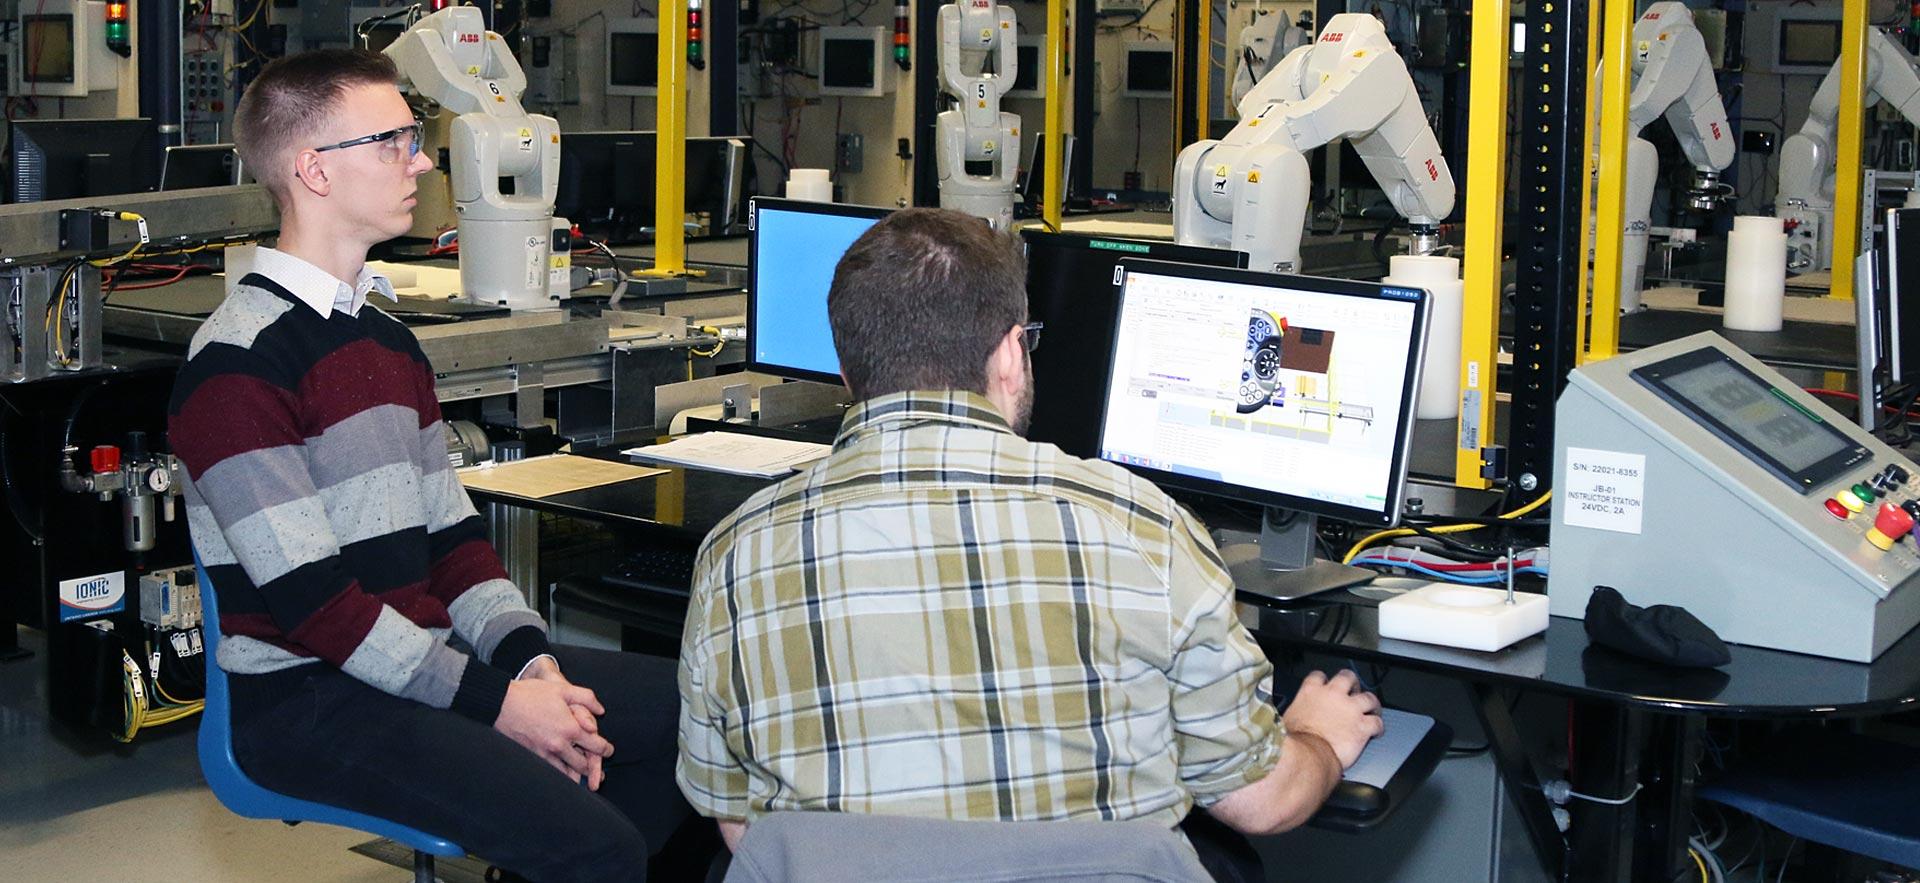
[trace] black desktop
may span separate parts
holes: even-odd
[[[1043,199],[1046,162],[1046,138],[1044,132],[1037,131],[1032,134],[1032,145],[1019,187],[1019,203],[1032,209],[1036,214]],[[1071,193],[1074,165],[1078,160],[1075,149],[1076,138],[1071,134],[1062,135],[1064,161],[1059,165],[1061,176],[1061,196],[1064,207],[1071,207],[1078,196],[1080,202],[1085,202],[1084,195]]]
[[[17,120],[10,122],[8,202],[19,203],[153,191],[158,181],[157,133],[151,120],[145,118],[105,119]]]
[[[562,134],[562,156],[554,212],[576,224],[590,237],[616,243],[643,241],[655,223],[655,201],[657,144],[654,131],[611,131]],[[739,140],[725,137],[694,137],[686,139],[685,211],[708,214],[715,235],[727,234],[738,216],[745,146]]]
[[[233,185],[241,183],[243,170],[233,144],[174,145],[167,147],[163,159],[158,189],[166,191]]]
[[[1122,258],[1132,257],[1220,267],[1246,268],[1246,253],[1161,242],[1024,230],[1022,234],[1027,255],[1029,318],[1044,323],[1043,344],[1031,354],[1035,386],[1032,421],[1027,435],[1031,440],[1053,444],[1072,455],[1091,458],[1098,455],[1099,420],[1106,393],[1105,368],[1110,362],[1118,297],[1116,270]]]

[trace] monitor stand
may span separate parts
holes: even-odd
[[[1263,510],[1261,533],[1256,538],[1249,532],[1222,532],[1221,551],[1237,589],[1274,600],[1291,601],[1317,594],[1367,583],[1377,575],[1372,571],[1315,557],[1315,515],[1270,507]]]

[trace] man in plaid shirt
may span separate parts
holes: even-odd
[[[699,554],[681,654],[680,787],[697,811],[717,820],[730,846],[756,817],[775,811],[814,810],[974,820],[1157,819],[1176,827],[1195,805],[1242,833],[1277,833],[1309,819],[1381,724],[1376,697],[1359,689],[1351,674],[1308,676],[1283,716],[1272,705],[1269,662],[1236,617],[1231,580],[1203,525],[1151,484],[1112,464],[1083,460],[1022,438],[1032,401],[1024,262],[1016,241],[956,212],[910,208],[881,221],[854,243],[836,269],[827,307],[845,379],[856,396],[828,459],[753,496],[713,531]]]

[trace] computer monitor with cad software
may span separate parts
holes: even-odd
[[[892,211],[884,208],[756,197],[748,209],[749,275],[746,335],[746,368],[774,375],[840,385],[840,366],[827,315],[827,298],[835,269],[842,255],[860,235]]]
[[[1126,260],[1099,442],[1100,458],[1127,466],[1161,485],[1265,506],[1259,556],[1271,575],[1268,593],[1287,598],[1364,582],[1372,574],[1314,558],[1314,520],[1321,515],[1379,528],[1394,525],[1401,511],[1427,316],[1427,292],[1373,283]],[[1236,572],[1236,585],[1256,591],[1241,575]]]
[[[1032,441],[1050,443],[1077,457],[1097,457],[1100,415],[1106,393],[1105,370],[1111,356],[1118,292],[1116,269],[1123,258],[1138,258],[1244,269],[1248,259],[1246,253],[1158,241],[1027,230],[1022,231],[1027,261],[1028,318],[1044,323],[1041,345],[1031,354],[1034,388],[1032,417],[1027,434]]]

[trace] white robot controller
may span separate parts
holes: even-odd
[[[957,98],[959,106],[936,117],[936,155],[941,206],[987,219],[997,231],[1011,228],[1013,195],[1020,153],[1019,116],[999,110],[1001,99],[1015,84],[1018,32],[1014,11],[991,0],[966,0],[942,6],[939,11],[940,71],[943,90]]]
[[[385,50],[416,91],[458,115],[450,126],[450,178],[459,229],[461,285],[468,300],[517,310],[550,308],[564,292],[552,292],[553,231],[567,223],[552,216],[560,164],[560,132],[554,118],[525,112],[518,100],[526,85],[524,73],[498,34],[486,30],[478,7],[454,5],[421,19]],[[502,194],[501,178],[512,178],[512,194]]]
[[[1174,191],[1175,235],[1179,243],[1248,251],[1252,269],[1279,272],[1301,272],[1300,243],[1306,220],[1311,185],[1305,152],[1342,138],[1350,141],[1398,213],[1407,219],[1413,232],[1412,251],[1423,255],[1439,245],[1439,224],[1453,208],[1456,187],[1407,69],[1378,20],[1367,14],[1333,15],[1317,41],[1290,53],[1239,102],[1240,123],[1223,139],[1199,141],[1181,150],[1176,163]]]

